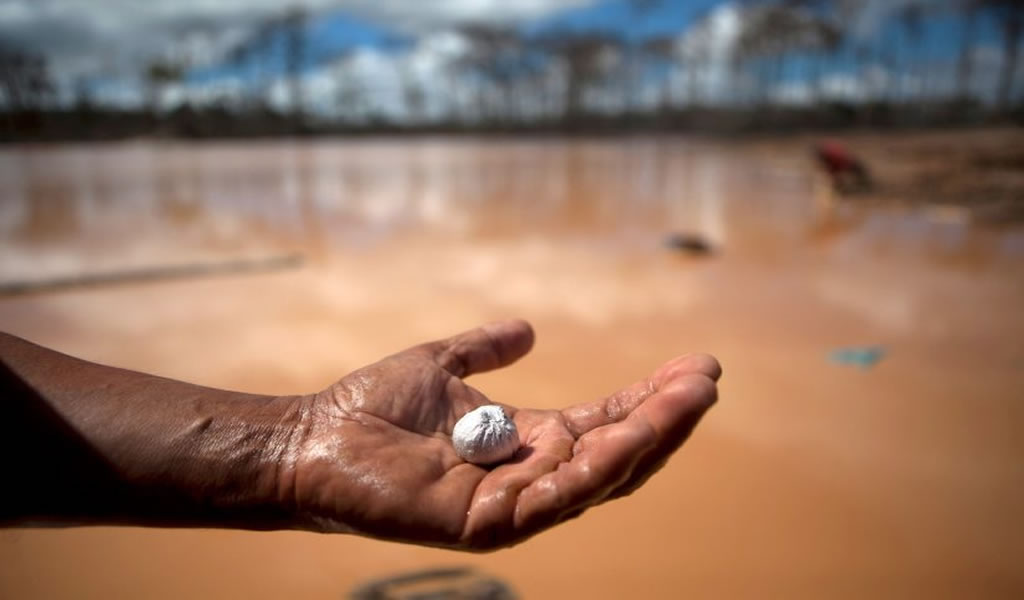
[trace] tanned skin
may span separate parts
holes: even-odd
[[[509,365],[530,351],[535,337],[528,323],[513,320],[488,324],[447,339],[416,346],[353,372],[319,393],[294,396],[263,396],[213,389],[80,360],[0,333],[0,391],[6,414],[0,445],[6,463],[0,525],[128,524],[150,526],[292,529],[352,533],[378,538],[481,552],[515,544],[602,502],[629,494],[656,472],[682,443],[715,399],[720,367],[710,355],[690,354],[668,361],[646,378],[603,399],[560,410],[540,410],[503,405],[518,427],[523,448],[508,462],[489,468],[466,463],[456,456],[449,438],[455,423],[468,410],[493,402],[463,381],[468,376]]]

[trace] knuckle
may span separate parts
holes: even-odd
[[[607,399],[604,406],[605,416],[608,422],[613,423],[621,421],[624,417],[625,408],[622,396],[617,393]]]

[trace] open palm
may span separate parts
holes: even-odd
[[[511,460],[490,468],[466,463],[455,454],[450,434],[457,420],[470,409],[493,402],[463,382],[462,377],[508,365],[528,352],[534,342],[531,327],[523,321],[506,321],[487,325],[442,341],[417,346],[358,370],[306,401],[296,436],[299,440],[291,493],[306,527],[331,531],[350,531],[386,539],[482,551],[513,544],[602,502],[631,492],[657,470],[686,437],[716,397],[715,383],[721,372],[716,360],[706,355],[685,355],[663,364],[653,375],[604,399],[558,411],[503,406],[517,425],[522,446]]]

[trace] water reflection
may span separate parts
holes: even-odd
[[[964,223],[933,223],[918,217],[872,214],[830,205],[823,211],[810,167],[801,156],[754,154],[737,146],[672,139],[641,138],[603,141],[550,141],[399,140],[360,142],[269,142],[236,144],[129,143],[116,145],[7,149],[0,152],[0,242],[7,255],[21,258],[0,261],[0,276],[8,277],[40,267],[31,263],[43,254],[64,253],[78,258],[75,269],[134,256],[140,261],[170,254],[267,251],[287,246],[321,258],[333,250],[385,243],[410,233],[472,239],[526,236],[582,240],[604,245],[655,247],[663,233],[678,231],[698,234],[730,252],[771,258],[814,243],[824,243],[836,253],[881,253],[915,250],[939,257],[963,254],[965,247],[975,256],[1015,245],[1000,238],[982,248]]]
[[[79,229],[79,209],[88,206],[88,197],[75,194],[80,188],[71,181],[38,177],[29,177],[26,181],[23,194],[22,226],[13,233],[17,238],[33,243],[44,243],[48,241],[77,235]]]

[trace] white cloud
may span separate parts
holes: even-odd
[[[348,12],[354,17],[396,29],[420,33],[466,21],[511,22],[538,17],[597,0],[299,0],[275,0],[0,0],[0,38],[18,47],[43,53],[48,57],[54,78],[69,89],[77,78],[137,76],[146,62],[169,52],[172,47],[178,52],[186,51],[196,63],[211,60],[261,20],[283,13],[293,7],[301,7],[312,15],[330,11]]]
[[[865,39],[877,34],[879,28],[884,21],[912,6],[927,10],[931,8],[941,8],[949,4],[948,0],[860,0],[856,2],[849,2],[840,10],[844,12],[842,16],[852,24],[854,33],[861,39]]]
[[[513,22],[540,17],[574,7],[593,4],[596,0],[442,0],[420,1],[398,0],[347,0],[334,3],[339,7],[368,18],[401,26],[414,28],[418,30],[468,21],[481,22]]]
[[[706,18],[697,24],[682,36],[679,43],[680,54],[695,71],[692,75],[699,84],[700,98],[688,98],[689,101],[697,100],[714,102],[728,100],[731,72],[731,62],[742,26],[742,9],[735,3],[730,2],[718,6],[710,12]],[[698,69],[695,64],[701,65]]]

